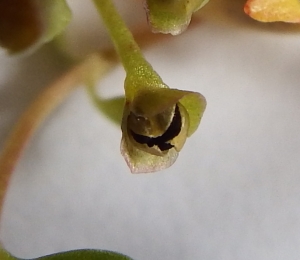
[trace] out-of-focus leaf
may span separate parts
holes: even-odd
[[[205,5],[209,0],[167,0],[163,1],[159,0],[146,0],[146,10],[149,22],[152,28],[152,32],[169,33],[175,35],[179,34],[185,30],[190,23],[192,14],[199,9]]]
[[[64,30],[71,18],[71,12],[64,0],[0,0],[0,45],[5,48],[11,53],[17,53],[31,48],[36,48],[45,43],[50,41]]]
[[[33,260],[132,260],[132,259],[124,255],[117,253],[109,251],[91,250],[73,250],[75,251],[64,252],[51,255],[47,256],[40,257]]]
[[[263,22],[274,22],[279,21],[291,23],[300,23],[300,0],[248,0],[244,8],[245,13],[254,19]]]
[[[115,252],[109,251],[95,250],[85,249],[83,250],[78,250],[63,252],[55,254],[40,257],[32,259],[30,260],[132,260],[132,259],[124,255]],[[8,252],[3,249],[0,249],[0,259],[3,260],[23,260],[25,259],[20,259],[12,256]]]
[[[17,258],[16,258],[11,255],[6,251],[4,249],[0,248],[0,259],[3,260],[17,260]]]
[[[45,20],[45,31],[42,38],[42,43],[48,42],[61,33],[62,33],[71,20],[72,16],[71,12],[65,0],[39,0],[39,5],[41,9],[42,14]]]

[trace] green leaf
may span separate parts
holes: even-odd
[[[64,252],[59,253],[40,257],[39,258],[31,259],[32,260],[132,260],[132,259],[124,255],[115,252],[98,250],[85,249],[83,250],[76,250]],[[3,260],[22,260],[11,255],[6,251],[4,249],[0,249],[0,259]]]
[[[12,256],[5,250],[1,248],[0,249],[0,259],[3,260],[16,260],[18,259]]]
[[[73,250],[75,251],[64,252],[42,257],[35,259],[36,260],[132,260],[132,259],[124,255],[117,253],[109,251],[91,250]]]
[[[204,6],[209,0],[168,0],[164,1],[158,0],[146,0],[146,9],[149,23],[150,23],[153,32],[168,33],[175,35],[182,33],[186,29],[190,22],[192,14],[196,11]]]
[[[42,43],[45,43],[50,41],[55,37],[62,33],[71,20],[72,16],[71,12],[65,0],[39,0],[39,5],[41,9],[42,14],[45,20],[45,30],[42,39]]]

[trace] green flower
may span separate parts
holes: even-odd
[[[199,93],[174,89],[153,87],[153,88],[137,91],[136,96],[131,100],[127,100],[125,104],[122,122],[122,131],[121,152],[125,159],[132,173],[142,173],[158,171],[170,167],[176,160],[179,152],[182,148],[187,138],[193,134],[197,128],[199,124],[206,106],[205,98]]]
[[[102,16],[104,22],[107,27],[119,56],[126,72],[125,87],[125,103],[122,120],[122,129],[121,152],[127,163],[132,173],[142,173],[158,171],[166,168],[170,166],[174,163],[188,136],[194,133],[198,126],[206,106],[205,98],[201,94],[193,92],[174,89],[170,89],[162,80],[149,63],[144,58],[139,47],[110,0],[94,0],[95,5]]]

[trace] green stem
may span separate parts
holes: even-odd
[[[127,99],[131,99],[133,95],[136,91],[146,87],[150,88],[157,87],[167,87],[162,81],[158,74],[154,71],[152,67],[145,59],[139,47],[135,41],[131,33],[120,16],[111,0],[93,0],[94,3],[103,20],[106,27],[112,39],[115,46],[117,52],[121,59],[121,61],[127,74],[125,85],[125,92]]]
[[[131,33],[126,26],[111,0],[93,0],[98,10],[101,15],[105,25],[114,43],[116,49],[120,57],[126,72],[129,72],[133,67],[142,66],[149,66],[148,62],[145,60],[139,47],[135,41]]]

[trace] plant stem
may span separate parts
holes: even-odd
[[[3,150],[0,154],[0,216],[1,216],[6,192],[14,169],[25,147],[28,142],[40,125],[53,110],[55,108],[64,100],[73,89],[81,83],[91,84],[102,75],[111,67],[111,63],[104,59],[100,55],[96,54],[85,60],[80,64],[73,68],[47,88],[41,94],[29,107],[20,118],[7,140]]]
[[[127,74],[125,82],[125,93],[127,100],[131,100],[133,97],[133,93],[143,88],[149,88],[158,87],[163,88],[167,87],[162,81],[158,74],[154,71],[152,67],[145,59],[139,47],[135,41],[131,33],[120,16],[111,0],[93,0],[93,1],[105,24],[115,46],[117,52],[121,59],[121,61]]]
[[[149,63],[145,60],[139,47],[135,41],[131,33],[126,26],[111,0],[93,0],[95,5],[97,9],[101,15],[105,25],[112,39],[115,46],[117,52],[120,57],[126,72],[129,72],[133,67],[142,66],[149,66]]]

